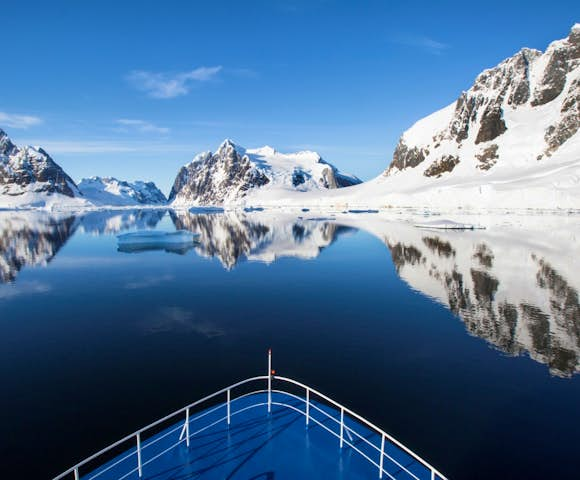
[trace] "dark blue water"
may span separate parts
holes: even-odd
[[[577,288],[579,278],[557,267],[562,260],[528,244],[526,248],[476,232],[448,233],[421,232],[408,225],[371,223],[360,229],[355,221],[277,217],[266,213],[197,215],[165,212],[100,212],[75,216],[0,212],[0,377],[2,381],[0,437],[0,478],[49,478],[126,434],[202,396],[247,377],[266,373],[266,349],[273,347],[276,372],[308,383],[384,428],[451,478],[568,478],[577,477],[580,417],[580,311]],[[117,251],[116,233],[143,228],[186,229],[201,233],[200,242],[192,248],[131,252]]]

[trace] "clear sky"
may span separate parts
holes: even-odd
[[[400,134],[418,119],[454,101],[462,90],[467,89],[481,70],[493,66],[525,46],[544,50],[550,41],[565,37],[574,23],[580,20],[580,1],[494,1],[478,2],[412,1],[252,0],[225,2],[215,1],[13,1],[2,2],[2,71],[0,75],[0,125],[18,144],[42,145],[75,180],[91,175],[112,176],[129,180],[153,180],[167,193],[179,168],[202,150],[215,150],[225,137],[245,147],[269,145],[283,152],[311,148],[342,169],[368,180],[387,167]]]

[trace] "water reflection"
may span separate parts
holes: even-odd
[[[464,233],[426,232],[407,226],[398,226],[381,236],[390,251],[397,273],[413,288],[444,304],[465,323],[468,332],[485,340],[507,354],[516,355],[528,353],[531,358],[548,366],[552,375],[569,376],[580,371],[580,305],[577,291],[566,277],[556,269],[544,252],[535,251],[533,246],[521,249],[522,245],[510,246],[504,238],[482,238],[485,234]],[[562,257],[554,252],[554,259],[562,263]]]
[[[316,258],[322,250],[332,244],[340,235],[354,230],[350,227],[342,226],[334,222],[326,221],[315,221],[298,218],[291,218],[252,213],[194,214],[187,212],[169,212],[177,230],[184,229],[200,234],[199,243],[196,247],[196,252],[202,256],[218,258],[224,267],[229,270],[244,260],[271,263],[282,257],[292,257],[306,259]]]
[[[78,225],[74,216],[64,216],[58,217],[42,212],[24,212],[20,213],[8,212],[0,212],[0,283],[13,282],[22,268],[28,265],[39,265],[46,266],[54,257],[75,231]]]
[[[163,251],[167,253],[172,253],[181,255],[185,255],[188,251],[195,247],[193,242],[189,244],[163,245],[149,245],[137,244],[133,245],[129,244],[118,245],[117,251],[124,253],[139,253],[153,251]]]
[[[80,222],[83,232],[100,235],[105,234],[113,234],[132,229],[151,229],[156,227],[157,225],[167,213],[167,210],[161,209],[147,209],[143,210],[101,211],[96,211],[85,214],[80,217]]]
[[[339,219],[308,219],[254,212],[197,214],[169,211],[169,218],[176,227],[200,234],[199,243],[192,246],[198,255],[219,259],[225,269],[231,270],[244,261],[273,262],[282,257],[313,259],[345,233],[365,229],[382,240],[390,252],[396,272],[411,288],[443,304],[463,321],[468,332],[483,339],[509,355],[527,354],[536,361],[547,365],[553,375],[568,377],[580,371],[580,304],[578,294],[580,275],[558,248],[545,248],[546,242],[495,235],[488,232],[434,232],[421,230],[407,224],[374,219],[365,223],[351,217]],[[114,234],[130,229],[155,228],[167,214],[166,210],[125,211],[115,212],[92,212],[80,215],[56,215],[44,212],[0,212],[0,283],[15,282],[24,266],[47,265],[76,231],[97,235]],[[196,329],[211,337],[224,333],[207,322],[199,322],[188,312],[167,309],[144,327],[149,331]],[[47,292],[50,286],[31,280],[17,283],[21,290],[0,291],[0,298],[11,298],[18,293]],[[127,288],[135,289],[157,284],[161,279],[152,277],[132,282]],[[171,275],[162,281],[180,281]]]

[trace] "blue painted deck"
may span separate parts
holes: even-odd
[[[311,417],[310,426],[306,428],[304,415],[286,406],[279,406],[274,403],[283,403],[304,411],[305,401],[283,393],[272,393],[272,414],[267,414],[267,393],[257,393],[231,401],[231,423],[228,429],[226,421],[219,421],[226,416],[226,405],[222,404],[192,415],[190,419],[191,442],[189,449],[183,441],[178,444],[184,423],[180,422],[142,441],[142,479],[155,480],[220,479],[264,480],[309,479],[366,479],[379,478],[379,469],[346,444],[340,450],[339,439],[311,420],[317,420],[337,434],[340,434],[340,412],[316,402],[310,402],[339,421],[335,422],[312,406],[310,410]],[[384,450],[398,465],[385,456],[383,478],[410,479],[414,477],[400,467],[403,466],[421,480],[430,478],[430,471],[396,446],[387,441]],[[108,480],[124,478],[138,480],[136,448],[132,448],[90,473],[82,476],[82,480],[95,479]],[[345,416],[345,440],[350,442],[379,464],[381,437],[361,424]],[[353,434],[348,438],[351,429],[376,445],[376,450]],[[193,434],[207,426],[203,432]]]

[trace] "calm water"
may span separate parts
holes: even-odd
[[[0,478],[48,478],[122,436],[195,399],[241,379],[265,372],[266,348],[273,347],[276,372],[311,384],[384,428],[452,478],[577,478],[580,462],[580,321],[578,256],[572,244],[569,253],[543,237],[517,240],[491,231],[450,233],[419,230],[405,223],[368,219],[314,219],[276,216],[262,212],[242,214],[201,214],[147,211],[96,213],[77,216],[0,212],[0,370],[2,381],[0,436]],[[177,227],[201,233],[199,246],[179,251],[118,252],[115,235],[124,230],[151,228],[170,231]]]

